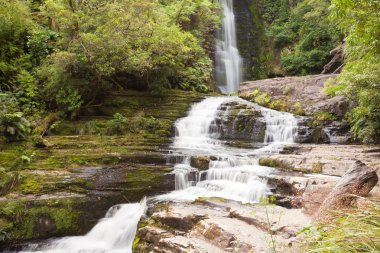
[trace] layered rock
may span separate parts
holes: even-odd
[[[160,210],[154,212],[151,217],[152,222],[144,221],[141,224],[148,223],[149,225],[139,229],[138,234],[140,241],[136,248],[135,252],[245,252],[266,252],[270,251],[275,247],[281,247],[285,250],[290,250],[291,245],[298,241],[300,237],[296,233],[310,223],[310,219],[302,213],[300,209],[286,209],[278,206],[264,205],[242,205],[236,202],[219,199],[201,199],[191,203],[173,203]],[[272,245],[270,238],[274,240],[276,245]]]
[[[254,142],[264,142],[265,133],[266,125],[265,120],[262,115],[260,111],[256,108],[252,106],[235,102],[231,102],[222,105],[218,113],[218,120],[216,121],[217,125],[220,129],[220,138],[226,140],[248,140]]]

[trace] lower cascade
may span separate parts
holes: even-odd
[[[101,219],[87,235],[83,236],[69,237],[53,241],[52,242],[42,246],[38,245],[32,245],[26,248],[22,253],[33,252],[70,253],[80,253],[84,252],[91,253],[105,252],[114,253],[127,253],[132,252],[132,246],[136,233],[139,220],[146,210],[146,197],[140,203],[116,205],[110,208],[106,214],[105,218]]]
[[[271,192],[264,178],[275,170],[271,168],[260,166],[258,161],[261,155],[279,152],[285,144],[293,144],[297,131],[297,120],[292,114],[271,110],[246,101],[236,97],[211,97],[193,105],[189,111],[188,116],[178,120],[175,125],[176,133],[172,147],[172,156],[177,159],[172,172],[175,179],[175,190],[169,193],[153,197],[148,201],[193,201],[200,197],[218,197],[244,203],[257,203]],[[61,253],[89,252],[93,253],[102,252],[118,253],[132,252],[132,246],[139,221],[146,211],[147,207],[147,201],[145,197],[140,203],[118,205],[110,208],[106,216],[85,236],[69,237],[52,241],[43,245],[30,246],[22,252],[44,252]],[[256,149],[246,149],[229,146],[220,138],[222,129],[218,121],[220,108],[229,103],[236,103],[250,106],[260,111],[266,123],[264,142]],[[201,171],[191,165],[191,157],[207,156],[211,158],[208,167]]]

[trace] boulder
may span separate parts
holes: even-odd
[[[218,112],[218,118],[216,121],[216,125],[219,130],[220,128],[220,138],[226,140],[232,140],[236,141],[241,140],[246,140],[256,142],[264,142],[265,132],[266,128],[266,124],[264,119],[261,113],[258,109],[251,105],[235,102],[229,102],[231,103],[226,103],[221,106]]]
[[[325,111],[333,114],[339,117],[344,117],[345,115],[348,111],[350,107],[350,103],[349,102],[345,97],[341,96],[336,96],[326,100],[326,102],[322,107],[323,111]]]
[[[324,215],[326,211],[331,210],[342,208],[349,208],[355,205],[356,196],[364,196],[368,195],[370,191],[374,188],[378,181],[378,177],[375,171],[360,161],[356,161],[353,165],[343,176],[338,182],[323,202],[321,206],[318,211],[317,216],[320,217]]]
[[[333,188],[335,186],[332,184],[320,184],[316,185],[309,185],[305,191],[302,197],[302,205],[304,213],[309,214],[307,215],[312,215],[317,212],[321,205]]]
[[[211,160],[215,160],[216,159],[215,157],[203,156],[200,156],[196,157],[191,157],[190,164],[193,168],[196,168],[200,170],[207,170],[209,169],[209,165]]]

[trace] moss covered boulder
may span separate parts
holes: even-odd
[[[239,102],[232,102],[223,104],[219,110],[217,124],[221,131],[221,134],[220,138],[226,140],[247,140],[255,142],[264,142],[265,135],[266,125],[265,121],[260,111],[256,108],[250,105],[238,103]]]

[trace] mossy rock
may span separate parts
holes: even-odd
[[[209,169],[209,165],[211,161],[216,160],[216,157],[203,156],[200,156],[196,157],[191,157],[190,164],[191,166],[200,170],[207,170]]]

